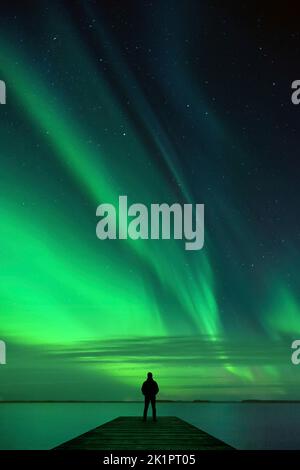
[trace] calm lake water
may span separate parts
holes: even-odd
[[[170,404],[158,404],[158,415],[178,416],[183,419],[231,445],[239,449],[300,449],[300,404],[188,404]],[[102,424],[118,416],[141,415],[142,405],[137,403],[127,404],[82,403],[70,404],[62,403],[42,404],[0,404],[0,449],[51,449],[59,444]]]

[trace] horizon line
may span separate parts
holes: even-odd
[[[159,403],[257,403],[261,402],[266,403],[275,402],[296,403],[300,403],[300,399],[288,399],[284,400],[280,399],[253,399],[231,400],[211,400],[205,399],[183,400],[161,399],[163,400],[155,400]],[[41,400],[24,400],[20,399],[12,400],[0,400],[0,404],[3,403],[144,403],[144,400],[75,400],[53,400],[49,399]]]

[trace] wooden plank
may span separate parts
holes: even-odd
[[[107,423],[106,423],[55,448],[57,450],[162,450],[229,450],[233,448],[196,427],[176,417],[159,417],[157,422],[153,422],[150,418],[147,422],[143,422],[140,417],[119,417]]]

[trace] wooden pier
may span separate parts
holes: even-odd
[[[150,418],[147,422],[143,422],[140,417],[119,417],[71,440],[66,442],[55,448],[55,450],[180,450],[229,450],[233,448],[196,427],[176,417],[159,417],[157,422],[153,422]]]

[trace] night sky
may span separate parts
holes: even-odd
[[[300,368],[291,364],[291,342],[300,338],[299,244],[300,240],[299,195],[299,152],[300,108],[291,103],[291,82],[300,78],[300,7],[291,2],[270,8],[270,2],[165,1],[0,1],[0,78],[7,83],[7,104],[0,106],[1,125],[0,338],[7,343],[7,365],[0,367],[0,399],[5,400],[78,400],[140,399],[140,385],[149,369],[160,384],[160,399],[300,399]],[[103,202],[117,204],[119,195],[127,195],[130,203],[205,203],[205,245],[201,251],[186,251],[181,240],[99,240],[96,236],[96,207]]]

